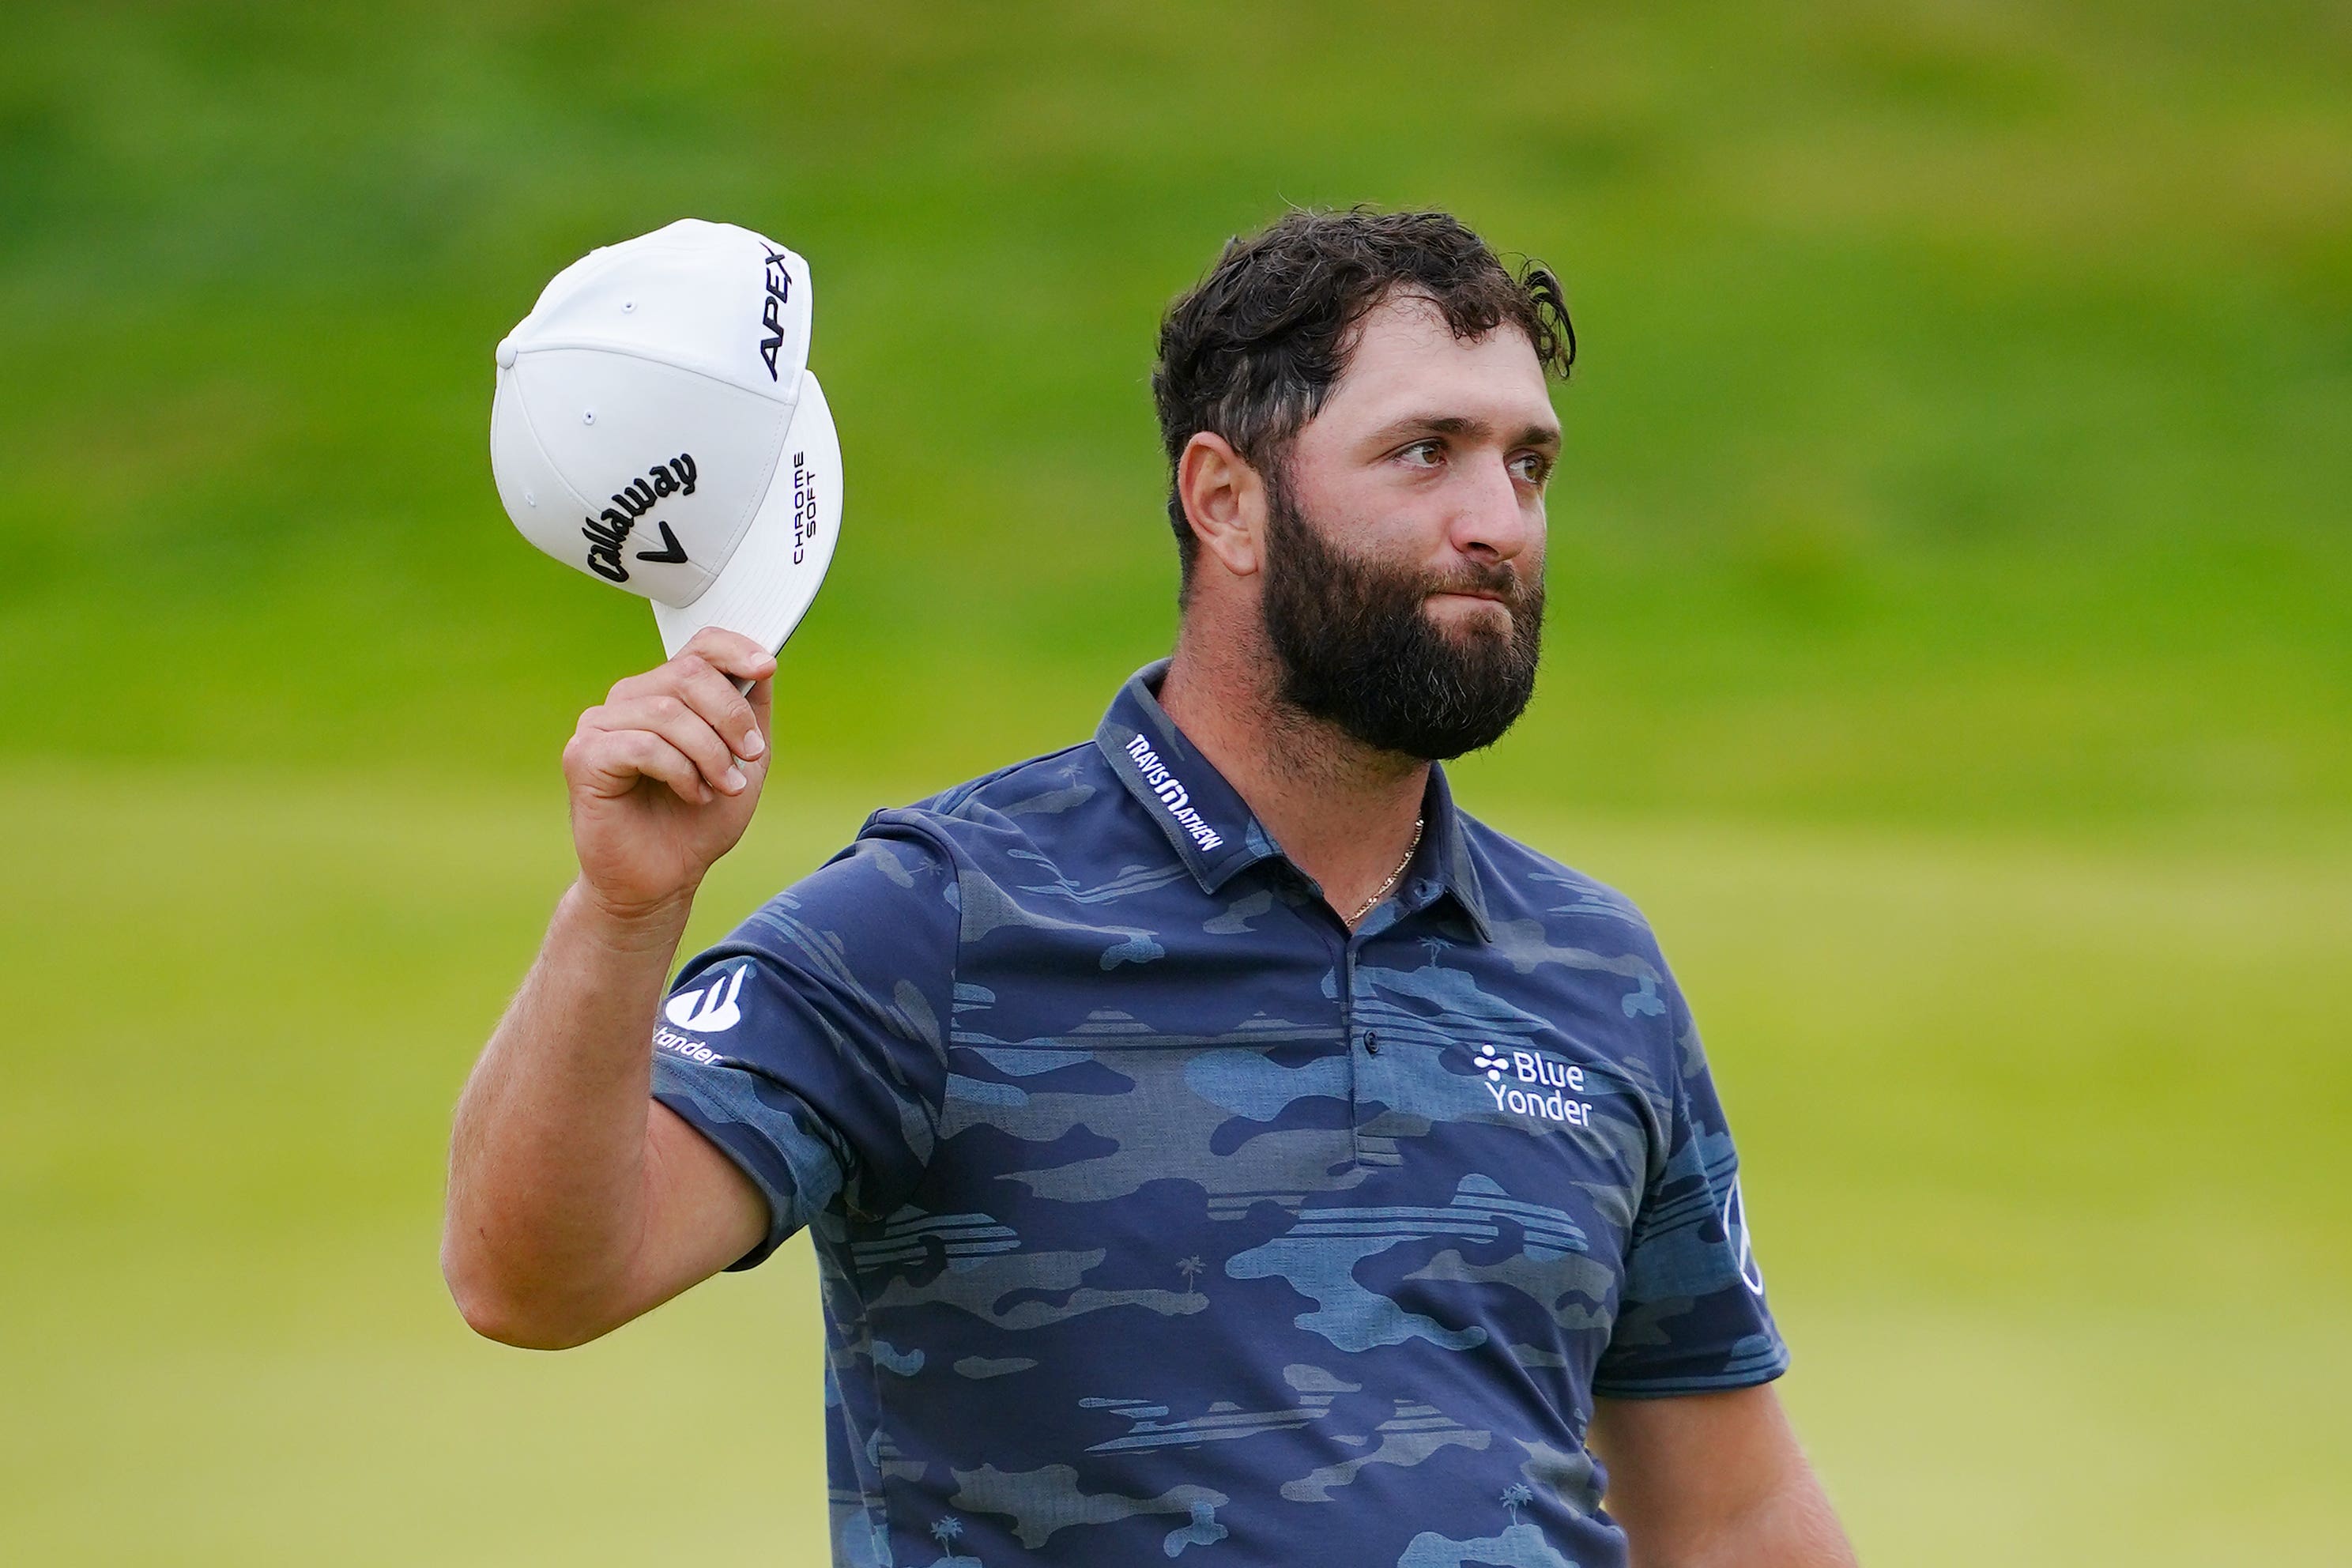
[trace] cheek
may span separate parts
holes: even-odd
[[[1315,475],[1292,493],[1302,516],[1328,547],[1384,576],[1440,578],[1458,570],[1458,557],[1451,541],[1454,509],[1441,485],[1404,470],[1378,465]]]
[[[1301,476],[1295,495],[1305,516],[1316,522],[1327,537],[1340,546],[1391,554],[1418,539],[1433,539],[1444,534],[1445,506],[1436,486],[1392,465],[1378,464],[1366,467],[1350,465]]]
[[[1377,493],[1368,499],[1361,515],[1369,521],[1372,531],[1366,542],[1392,563],[1418,563],[1433,570],[1444,570],[1450,560],[1454,511],[1436,487],[1399,484],[1377,488]]]

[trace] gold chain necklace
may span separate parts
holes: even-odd
[[[1360,921],[1391,889],[1412,860],[1421,838],[1424,819],[1417,816],[1412,838],[1404,856],[1395,868],[1367,900],[1349,918],[1348,923],[1351,927]]]

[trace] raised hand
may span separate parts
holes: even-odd
[[[584,711],[562,757],[583,890],[610,914],[630,920],[684,908],[711,864],[739,842],[756,806],[770,761],[766,738],[775,660],[762,647],[740,635],[705,627],[667,662],[614,684],[604,703]],[[736,678],[752,682],[748,694],[738,689]]]

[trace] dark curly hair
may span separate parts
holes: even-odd
[[[1230,239],[1214,268],[1199,284],[1172,301],[1162,320],[1151,382],[1171,474],[1168,514],[1178,542],[1183,587],[1189,589],[1198,549],[1176,488],[1176,465],[1192,437],[1202,430],[1218,434],[1261,473],[1282,462],[1296,434],[1318,411],[1347,364],[1358,322],[1393,290],[1423,295],[1435,304],[1456,337],[1478,339],[1507,322],[1523,331],[1546,371],[1565,379],[1575,358],[1575,335],[1561,287],[1552,271],[1530,260],[1514,275],[1474,231],[1443,210],[1384,214],[1361,206],[1341,211],[1295,208],[1258,234]]]

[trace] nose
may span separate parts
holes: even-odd
[[[1450,527],[1451,542],[1459,552],[1488,563],[1509,562],[1524,553],[1541,532],[1543,521],[1540,500],[1529,503],[1499,454],[1470,465]]]

